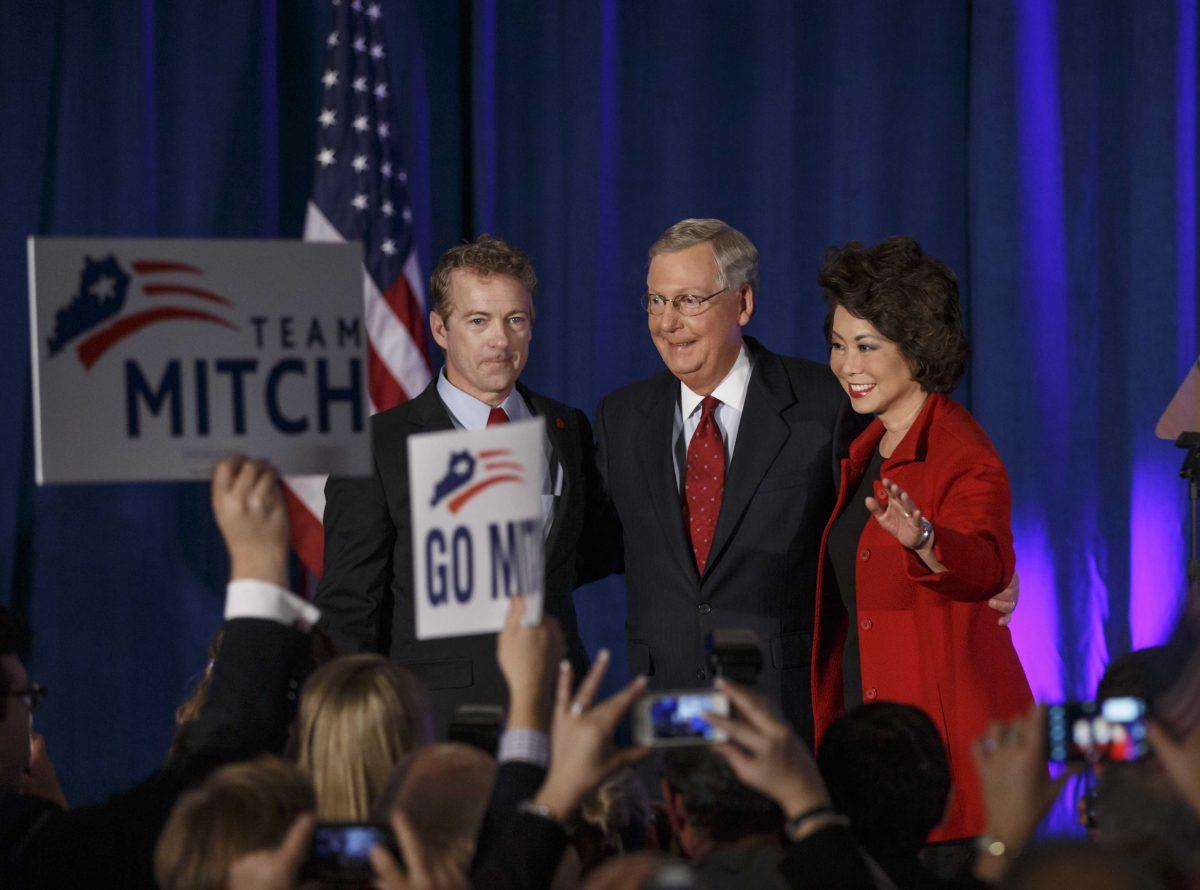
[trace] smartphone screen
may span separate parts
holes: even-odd
[[[1047,708],[1047,736],[1048,759],[1057,762],[1064,762],[1081,760],[1089,762],[1120,762],[1138,760],[1148,752],[1145,715],[1146,709],[1144,700],[1133,697],[1115,697],[1096,702],[1083,702],[1054,705]]]
[[[725,742],[728,736],[714,728],[707,717],[712,714],[729,717],[730,711],[728,698],[722,693],[711,689],[660,693],[646,696],[639,700],[634,719],[634,736],[639,744],[661,746],[707,744]]]
[[[386,826],[370,823],[317,823],[310,849],[310,856],[303,873],[304,878],[330,882],[371,880],[375,875],[368,855],[372,847],[381,843],[397,856],[395,843],[390,830]]]

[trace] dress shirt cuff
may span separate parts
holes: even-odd
[[[290,627],[299,626],[306,630],[317,624],[321,614],[315,606],[285,589],[269,582],[251,579],[238,579],[228,583],[224,616],[226,620],[237,618],[255,618],[272,620]]]
[[[497,750],[496,762],[519,761],[526,762],[543,768],[548,766],[550,758],[550,738],[546,733],[533,729],[517,728],[505,730],[500,737]]]

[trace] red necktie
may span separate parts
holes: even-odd
[[[510,423],[510,419],[502,407],[495,407],[490,410],[487,422],[487,426]]]
[[[688,445],[684,487],[683,516],[689,531],[698,570],[703,575],[711,547],[713,534],[722,502],[725,476],[725,446],[713,413],[720,402],[714,396],[705,396],[701,404],[701,417]]]

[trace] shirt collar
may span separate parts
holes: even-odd
[[[726,375],[711,394],[722,403],[739,412],[743,410],[751,374],[752,366],[745,344],[743,342],[736,360]],[[695,393],[681,381],[680,385],[682,417],[686,419],[696,410],[703,400],[703,396]]]
[[[446,408],[460,427],[469,430],[481,429],[485,427],[492,407],[461,390],[447,379],[444,366],[438,374],[437,387],[438,394]],[[529,412],[522,398],[514,385],[513,390],[500,405],[505,411],[511,421],[521,420],[529,416]]]

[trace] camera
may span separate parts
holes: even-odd
[[[1144,699],[1126,696],[1088,702],[1074,702],[1048,706],[1046,713],[1047,758],[1054,762],[1084,761],[1089,763],[1135,761],[1150,752],[1146,734],[1146,705]]]
[[[384,846],[399,862],[401,856],[390,829],[383,824],[356,822],[323,822],[317,824],[310,847],[310,855],[302,870],[301,879],[328,883],[360,883],[373,881],[375,875],[369,857],[370,850],[378,844]]]
[[[730,702],[724,693],[710,689],[696,689],[662,692],[644,696],[636,703],[632,716],[632,735],[637,744],[658,747],[716,744],[729,740],[725,733],[713,727],[708,717],[713,714],[724,717],[731,716]]]

